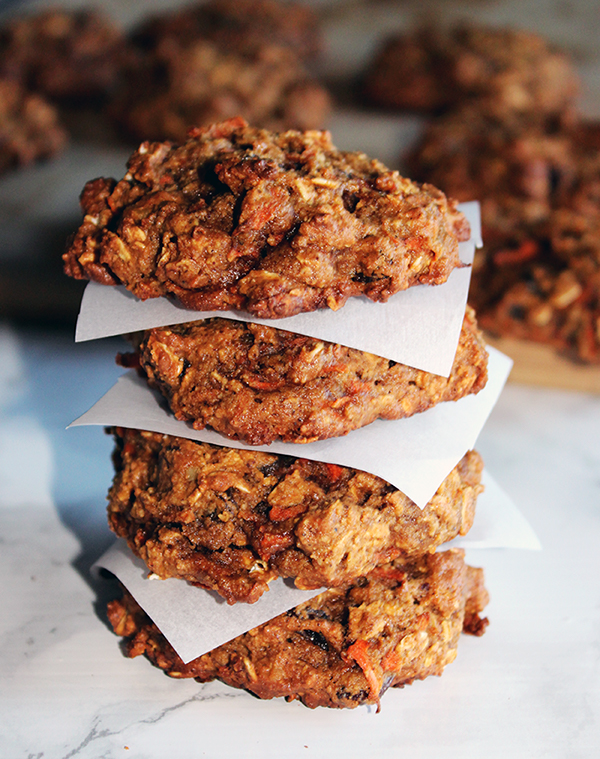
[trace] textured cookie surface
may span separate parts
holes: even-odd
[[[400,687],[431,675],[440,675],[447,664],[454,660],[461,631],[482,635],[488,622],[478,616],[488,602],[482,571],[465,565],[462,552],[454,550],[425,556],[410,562],[394,562],[381,567],[347,588],[330,590],[184,665],[157,628],[128,594],[109,605],[109,618],[116,633],[124,637],[128,656],[144,655],[174,678],[194,677],[203,682],[218,679],[235,687],[247,689],[261,698],[285,697],[288,701],[298,699],[311,708],[319,706],[351,708],[364,704],[377,704],[388,687]]]
[[[123,284],[141,299],[172,294],[188,308],[200,310],[242,309],[261,317],[282,317],[326,307],[338,309],[352,296],[362,295],[383,302],[396,292],[419,283],[440,284],[459,263],[458,241],[469,237],[468,221],[444,194],[429,185],[418,185],[363,154],[338,152],[325,132],[296,132],[274,133],[249,127],[239,118],[193,132],[184,144],[143,143],[128,163],[129,170],[123,180],[97,179],[87,184],[81,197],[85,217],[63,257],[67,274],[108,284]]]
[[[114,533],[127,539],[130,548],[160,577],[177,577],[216,591],[230,602],[253,602],[268,589],[268,583],[276,576],[293,578],[299,588],[315,588],[344,585],[392,558],[434,551],[438,545],[468,531],[472,525],[483,465],[478,453],[467,452],[422,510],[400,491],[374,475],[336,465],[250,450],[225,448],[162,434],[117,428],[114,458],[116,473],[109,495],[108,518]]]
[[[137,359],[151,385],[161,391],[178,419],[190,422],[198,429],[209,427],[228,437],[253,445],[266,445],[276,440],[303,443],[344,435],[379,418],[396,419],[422,412],[442,401],[451,401],[479,391],[487,382],[487,352],[472,309],[467,309],[451,374],[448,378],[422,371],[367,353],[267,326],[224,319],[215,319],[149,330],[144,333],[138,348]]]

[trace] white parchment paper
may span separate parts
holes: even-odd
[[[133,555],[124,539],[118,539],[98,561],[96,565],[112,572],[130,592],[139,604],[155,623],[183,660],[187,662],[258,625],[319,594],[321,590],[303,591],[298,589],[289,581],[285,582],[279,578],[271,583],[269,590],[254,604],[240,603],[229,605],[216,593],[198,588],[178,579],[150,579],[148,569],[142,560]]]
[[[454,402],[441,403],[425,412],[405,419],[390,421],[379,420],[346,436],[308,444],[274,443],[268,446],[251,447],[228,439],[210,430],[195,430],[185,422],[180,422],[166,409],[160,396],[148,388],[147,384],[132,371],[125,374],[92,408],[77,419],[70,426],[93,425],[122,426],[188,438],[217,445],[258,450],[324,461],[367,471],[382,477],[407,495],[421,508],[429,501],[443,480],[468,450],[473,448],[476,440],[500,394],[512,366],[511,359],[491,347],[489,353],[488,381],[485,388],[478,393]]]
[[[188,662],[225,642],[319,594],[319,590],[303,591],[280,579],[270,583],[270,589],[254,604],[239,603],[229,606],[215,593],[202,590],[177,579],[157,580],[148,579],[148,569],[142,561],[134,556],[123,539],[118,539],[96,565],[107,569],[117,577],[156,624],[184,662]],[[541,546],[531,528],[509,498],[488,473],[484,472],[485,491],[479,498],[474,526],[468,535],[446,544],[443,549],[454,546],[484,548],[518,548],[536,550]]]
[[[395,294],[387,303],[374,303],[366,298],[351,298],[338,312],[326,309],[277,320],[261,320],[246,314],[220,311],[208,312],[191,311],[164,297],[140,301],[123,287],[110,287],[91,282],[85,289],[76,329],[76,341],[83,341],[216,316],[260,323],[359,349],[426,371],[444,376],[450,373],[460,333],[470,281],[471,266],[453,270],[446,284],[436,286],[420,285]],[[459,244],[461,260],[468,265],[472,263],[475,247],[481,244],[479,204],[471,201],[460,206],[471,224],[471,241]]]
[[[458,537],[440,547],[440,551],[450,547],[458,547],[471,550],[476,549],[509,548],[527,550],[541,550],[542,546],[534,531],[512,500],[485,468],[482,475],[482,483],[485,489],[478,498],[474,523],[467,535]]]

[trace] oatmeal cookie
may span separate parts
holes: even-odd
[[[43,94],[53,101],[68,102],[93,99],[105,96],[115,87],[129,54],[125,36],[105,15],[97,10],[70,10],[56,8],[10,19],[0,31],[0,73],[7,77],[16,79],[32,90]]]
[[[425,178],[460,201],[478,199],[481,205],[482,233],[486,250],[510,244],[516,247],[546,224],[557,199],[572,186],[578,171],[578,157],[572,130],[547,122],[543,124],[526,116],[522,116],[501,120],[488,118],[471,105],[453,111],[434,121],[428,126],[422,139],[409,159],[410,170],[419,180]]]
[[[116,474],[108,496],[108,518],[112,531],[127,540],[130,547],[159,577],[176,577],[218,592],[230,603],[256,601],[276,576],[291,577],[301,589],[343,585],[393,558],[434,551],[437,546],[471,529],[483,466],[478,453],[468,452],[441,485],[427,506],[421,510],[404,494],[375,475],[336,465],[256,451],[227,448],[156,433],[121,428],[113,430],[116,446],[113,458]]]
[[[563,194],[550,214],[547,226],[538,237],[530,242],[530,255],[517,265],[510,258],[511,251],[497,254],[493,262],[486,267],[499,282],[501,270],[511,270],[511,276],[503,275],[503,286],[498,297],[487,306],[483,313],[482,322],[487,329],[494,334],[532,340],[549,344],[568,357],[586,363],[600,363],[600,161],[595,153],[582,162],[577,180],[568,193]]]
[[[210,40],[222,49],[237,52],[268,43],[285,47],[304,59],[311,60],[318,56],[322,48],[320,21],[316,12],[305,4],[272,0],[209,0],[209,2],[197,3],[175,10],[169,10],[146,19],[133,30],[131,37],[134,44],[143,51],[150,52],[155,50],[166,40],[186,46],[199,40]]]
[[[438,112],[473,101],[482,113],[501,119],[514,114],[527,113],[546,118],[550,116],[565,120],[574,112],[579,83],[575,68],[566,54],[553,48],[546,40],[534,33],[512,28],[489,28],[470,25],[461,25],[445,31],[426,28],[388,38],[376,53],[364,80],[364,95],[374,104],[387,107],[430,112]]]
[[[410,162],[413,176],[431,181],[459,200],[480,199],[484,248],[476,253],[469,299],[476,310],[481,327],[496,335],[545,343],[573,359],[589,363],[600,362],[600,187],[599,130],[596,124],[579,123],[567,128],[523,119],[491,120],[470,109],[461,109],[442,117],[430,126]]]
[[[486,310],[512,286],[523,281],[534,260],[546,259],[548,247],[545,242],[549,220],[557,204],[572,188],[578,174],[580,162],[574,130],[521,117],[501,121],[488,118],[472,107],[455,110],[432,123],[409,160],[411,171],[418,178],[434,182],[446,192],[462,201],[478,199],[480,203],[484,248],[476,252],[469,299],[477,312],[479,321],[483,325]]]
[[[458,97],[445,55],[446,39],[434,29],[426,27],[411,33],[399,33],[386,37],[376,48],[361,82],[362,95],[367,102],[375,106],[392,109],[429,113],[437,113],[449,107]]]
[[[114,118],[128,134],[136,139],[184,141],[191,126],[203,126],[232,117],[241,116],[256,126],[279,130],[324,128],[331,110],[331,99],[326,89],[309,75],[304,65],[292,50],[268,41],[239,51],[220,46],[211,40],[199,39],[186,44],[169,38],[163,41],[140,68],[130,76],[124,89],[115,98],[110,110]]]
[[[61,125],[55,108],[41,96],[27,92],[17,81],[0,78],[0,173],[18,167],[26,166],[38,160],[52,157],[60,152],[67,143],[67,134]]]
[[[338,310],[350,296],[365,295],[375,301],[386,301],[393,293],[419,283],[438,284],[445,281],[454,267],[459,266],[458,241],[469,238],[469,224],[454,202],[433,186],[416,184],[361,153],[345,153],[335,149],[327,132],[271,132],[250,127],[242,119],[233,119],[207,128],[193,130],[185,144],[143,143],[130,159],[126,176],[122,180],[100,179],[87,183],[82,195],[84,219],[63,256],[66,273],[76,278],[88,278],[104,284],[123,284],[141,299],[171,294],[188,308],[199,310],[241,309],[261,318],[282,317],[326,307]]]
[[[489,621],[479,616],[489,601],[481,570],[465,565],[462,551],[453,550],[419,557],[409,562],[396,561],[380,567],[346,588],[329,590],[186,664],[179,657],[164,637],[126,590],[120,600],[109,602],[108,616],[116,634],[124,637],[128,657],[146,655],[151,662],[174,678],[195,678],[201,682],[218,679],[234,687],[245,688],[263,700],[283,696],[289,701],[298,699],[309,707],[353,708],[363,704],[379,704],[381,697],[389,687],[400,687],[432,675],[441,675],[446,665],[455,659],[461,631],[482,635]]]
[[[415,369],[368,353],[267,326],[218,318],[149,330],[135,338],[140,340],[136,353],[129,362],[126,355],[120,358],[124,365],[138,365],[152,386],[163,394],[177,419],[191,422],[197,430],[207,426],[228,437],[252,445],[266,445],[276,440],[303,443],[344,435],[379,418],[398,419],[422,412],[440,402],[456,400],[483,388],[487,380],[487,352],[472,309],[467,308],[452,371],[448,378]]]

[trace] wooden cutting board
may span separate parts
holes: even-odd
[[[593,366],[575,363],[566,359],[558,354],[555,350],[546,345],[509,338],[495,338],[486,334],[487,342],[509,356],[514,360],[514,366],[508,382],[600,394],[600,365]]]

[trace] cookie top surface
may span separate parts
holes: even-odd
[[[397,292],[415,284],[442,284],[459,263],[458,242],[469,238],[469,224],[453,202],[433,186],[414,183],[363,154],[337,151],[326,131],[275,133],[249,126],[242,119],[234,119],[192,132],[184,144],[146,142],[130,157],[127,175],[120,181],[102,178],[87,183],[81,197],[85,217],[63,257],[67,274],[108,284],[123,284],[141,299],[171,294],[188,308],[199,310],[243,310],[261,318],[277,318],[326,307],[338,310],[350,296],[365,295],[375,301],[384,301]]]

